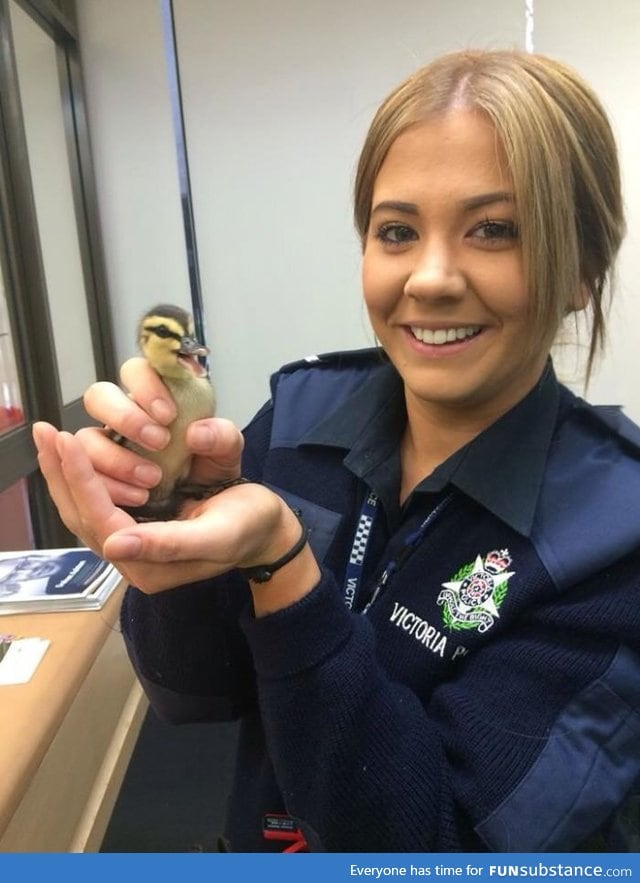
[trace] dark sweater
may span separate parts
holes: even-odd
[[[399,507],[399,440],[406,420],[400,378],[376,353],[355,352],[288,367],[273,377],[273,397],[247,428],[244,475],[271,486],[302,511],[323,574],[317,587],[299,602],[270,616],[254,619],[247,584],[235,573],[148,597],[131,587],[123,605],[122,624],[132,661],[158,714],[173,722],[241,718],[237,768],[225,831],[235,852],[280,850],[284,844],[263,839],[264,814],[288,814],[304,833],[310,849],[336,852],[569,851],[621,827],[614,818],[640,776],[640,432],[615,409],[593,409],[557,383],[550,367],[534,390],[516,407],[443,464]],[[392,573],[376,593],[384,568]]]

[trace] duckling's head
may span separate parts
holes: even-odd
[[[209,349],[196,340],[192,317],[184,310],[177,306],[162,304],[150,309],[140,321],[138,332],[138,341],[141,352],[160,376],[180,380],[186,380],[207,375],[206,371],[198,360],[198,356],[208,355]]]

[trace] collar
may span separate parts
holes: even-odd
[[[560,388],[550,360],[538,383],[519,403],[465,446],[453,454],[416,487],[410,499],[419,494],[439,492],[451,484],[501,519],[522,535],[530,535],[551,441],[558,417]],[[402,381],[392,364],[386,363],[374,369],[371,375],[355,393],[326,419],[307,433],[300,443],[342,448],[347,451],[344,461],[345,466],[377,492],[379,487],[392,485],[396,501],[400,482],[399,443],[407,420]]]

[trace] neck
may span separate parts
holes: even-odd
[[[402,469],[401,504],[408,497],[412,490],[438,466],[480,433],[484,427],[480,427],[471,423],[444,424],[430,413],[419,411],[412,416],[408,407],[408,420],[401,444],[401,465]]]
[[[412,395],[411,391],[405,388],[407,423],[401,444],[401,465],[402,469],[401,504],[408,497],[412,490],[438,466],[494,423],[515,405],[517,401],[503,402],[498,408],[493,401],[489,406],[470,409],[466,407],[454,408],[424,401]],[[525,390],[519,401],[530,391]]]

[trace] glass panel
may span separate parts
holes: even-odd
[[[0,274],[0,434],[24,423],[13,345],[8,317],[6,297]]]
[[[60,88],[56,44],[13,0],[10,7],[20,91],[42,254],[49,300],[63,402],[67,404],[81,397],[85,389],[96,377],[76,219]]]
[[[34,539],[29,507],[26,479],[21,479],[16,483],[0,493],[0,551],[16,551],[34,548]]]

